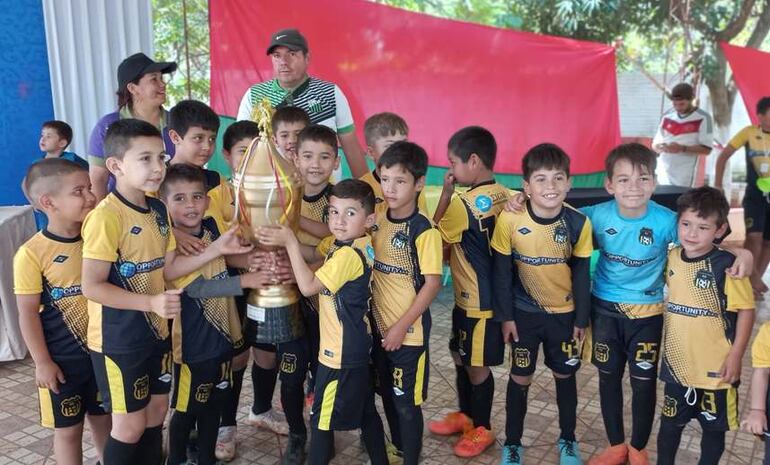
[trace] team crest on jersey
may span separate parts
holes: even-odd
[[[616,234],[617,234],[617,230],[616,230],[613,228],[609,228],[605,230],[605,233],[612,236]]]
[[[485,195],[481,195],[475,198],[475,203],[476,207],[482,212],[484,213],[488,212],[491,208],[493,204],[492,200],[489,196]]]
[[[315,113],[320,113],[323,109],[323,108],[320,102],[316,99],[312,99],[307,102],[308,108],[309,111]]]
[[[149,375],[144,375],[136,380],[133,385],[133,395],[136,400],[142,400],[146,398],[149,394]]]
[[[401,249],[405,248],[408,242],[408,236],[403,232],[400,231],[395,234],[391,240],[391,244],[394,248]]]
[[[645,246],[651,246],[653,243],[653,231],[649,228],[641,228],[639,232],[639,243]]]
[[[284,353],[282,357],[280,368],[281,372],[291,374],[295,372],[297,367],[297,358],[295,354],[288,353]]]
[[[61,414],[65,417],[73,417],[77,416],[80,412],[82,407],[81,396],[77,395],[64,399],[60,404],[60,408]]]
[[[745,220],[745,225],[746,229],[749,229],[753,227],[754,220],[750,217],[746,217]]]
[[[54,263],[64,263],[68,258],[68,256],[64,255],[57,255],[53,260]]]
[[[562,226],[557,226],[554,230],[553,238],[554,242],[559,243],[564,243],[566,242],[568,237],[566,228]]]
[[[206,383],[197,386],[194,397],[197,402],[202,403],[206,403],[210,396],[213,387],[213,383]]]
[[[514,348],[514,363],[516,367],[521,368],[526,368],[530,366],[530,353],[528,349],[524,348]]]
[[[608,345],[604,343],[597,343],[594,347],[594,357],[597,362],[601,363],[605,363],[609,361],[609,357],[610,349]]]
[[[664,396],[664,403],[662,411],[662,415],[668,417],[675,417],[677,413],[677,400],[669,396]]]
[[[696,274],[694,281],[695,287],[702,289],[706,289],[710,288],[713,280],[713,274],[706,270],[699,270]]]

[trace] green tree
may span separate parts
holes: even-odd
[[[173,75],[167,86],[167,103],[169,107],[181,100],[191,98],[207,102],[209,101],[210,68],[210,54],[207,0],[152,0],[155,56],[156,60],[174,61],[178,63],[178,69]],[[187,27],[185,28],[185,13],[186,11]]]

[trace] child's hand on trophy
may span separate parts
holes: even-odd
[[[247,268],[249,272],[255,272],[269,269],[270,265],[270,252],[255,249],[248,255],[247,260]]]
[[[241,286],[244,288],[255,289],[263,288],[271,284],[276,284],[276,279],[272,275],[272,274],[266,271],[260,271],[258,272],[251,272],[240,275]]]
[[[209,246],[212,247],[221,255],[231,255],[247,253],[253,249],[253,244],[244,245],[241,243],[241,239],[237,236],[238,227],[234,226],[223,234]]]
[[[256,236],[261,245],[285,247],[293,241],[296,241],[296,237],[291,229],[284,225],[274,225],[270,226],[263,226],[258,228]]]

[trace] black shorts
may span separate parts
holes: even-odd
[[[194,363],[174,363],[173,370],[174,387],[172,395],[171,407],[180,412],[199,413],[206,407],[213,393],[225,394],[232,388],[231,360],[223,361],[215,359],[205,361]]]
[[[54,362],[60,367],[66,383],[59,383],[57,395],[51,390],[43,388],[38,388],[40,410],[41,426],[49,428],[67,428],[82,423],[85,415],[103,415],[107,414],[102,406],[102,399],[97,387],[90,358],[86,358],[82,360]]]
[[[167,344],[163,341],[158,343],[153,347],[143,351],[126,354],[107,354],[91,351],[91,358],[96,381],[103,398],[104,409],[113,413],[124,414],[140,410],[146,407],[149,403],[151,395],[166,395],[170,392],[172,377],[172,356]]]
[[[316,376],[316,382],[314,402],[310,414],[311,426],[319,430],[328,431],[342,431],[358,429],[362,425],[367,403],[373,404],[374,389],[372,385],[369,366],[364,366],[351,368],[333,369],[319,363]]]
[[[308,369],[309,361],[309,355],[308,342],[306,338],[302,338],[294,341],[276,344],[276,361],[279,372],[279,376],[282,383],[292,383],[300,385],[304,383]]]
[[[452,313],[452,332],[449,344],[450,351],[458,353],[464,366],[482,367],[497,366],[502,364],[504,359],[505,346],[503,342],[500,322],[494,321],[490,318],[475,318],[467,315],[465,310],[455,306]]]
[[[663,315],[657,315],[645,318],[630,319],[623,317],[613,317],[594,310],[592,317],[592,363],[600,370],[622,376],[628,362],[630,375],[640,378],[653,378],[657,377],[663,322]]]
[[[555,314],[520,311],[516,314],[516,323],[519,342],[511,342],[512,361],[510,373],[517,376],[531,376],[535,371],[539,348],[542,343],[546,366],[556,373],[564,375],[574,374],[580,367],[580,358],[582,347],[573,339],[574,323],[574,312]]]
[[[764,240],[770,240],[770,199],[761,193],[758,189],[754,189],[747,187],[743,201],[745,228],[747,233],[762,233]]]
[[[710,390],[690,388],[673,383],[665,383],[661,421],[673,423],[678,426],[682,426],[688,423],[691,419],[696,418],[704,430],[721,432],[735,430],[739,428],[738,392],[736,387],[719,390]]]
[[[372,356],[377,378],[377,385],[381,395],[387,394],[392,396],[396,404],[420,405],[427,399],[429,374],[429,354],[427,346],[402,346],[397,351],[386,352],[380,344],[375,344],[372,351]]]

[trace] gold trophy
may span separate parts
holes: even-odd
[[[279,154],[273,143],[271,121],[273,109],[265,98],[254,111],[261,134],[249,146],[232,178],[235,202],[235,214],[242,236],[253,244],[258,250],[273,251],[277,249],[261,245],[255,236],[258,227],[283,224],[297,231],[303,192],[303,181],[293,165]],[[249,342],[268,343],[279,343],[294,340],[304,335],[305,325],[299,304],[300,294],[296,284],[275,284],[250,291],[247,301],[247,318],[245,332]]]

